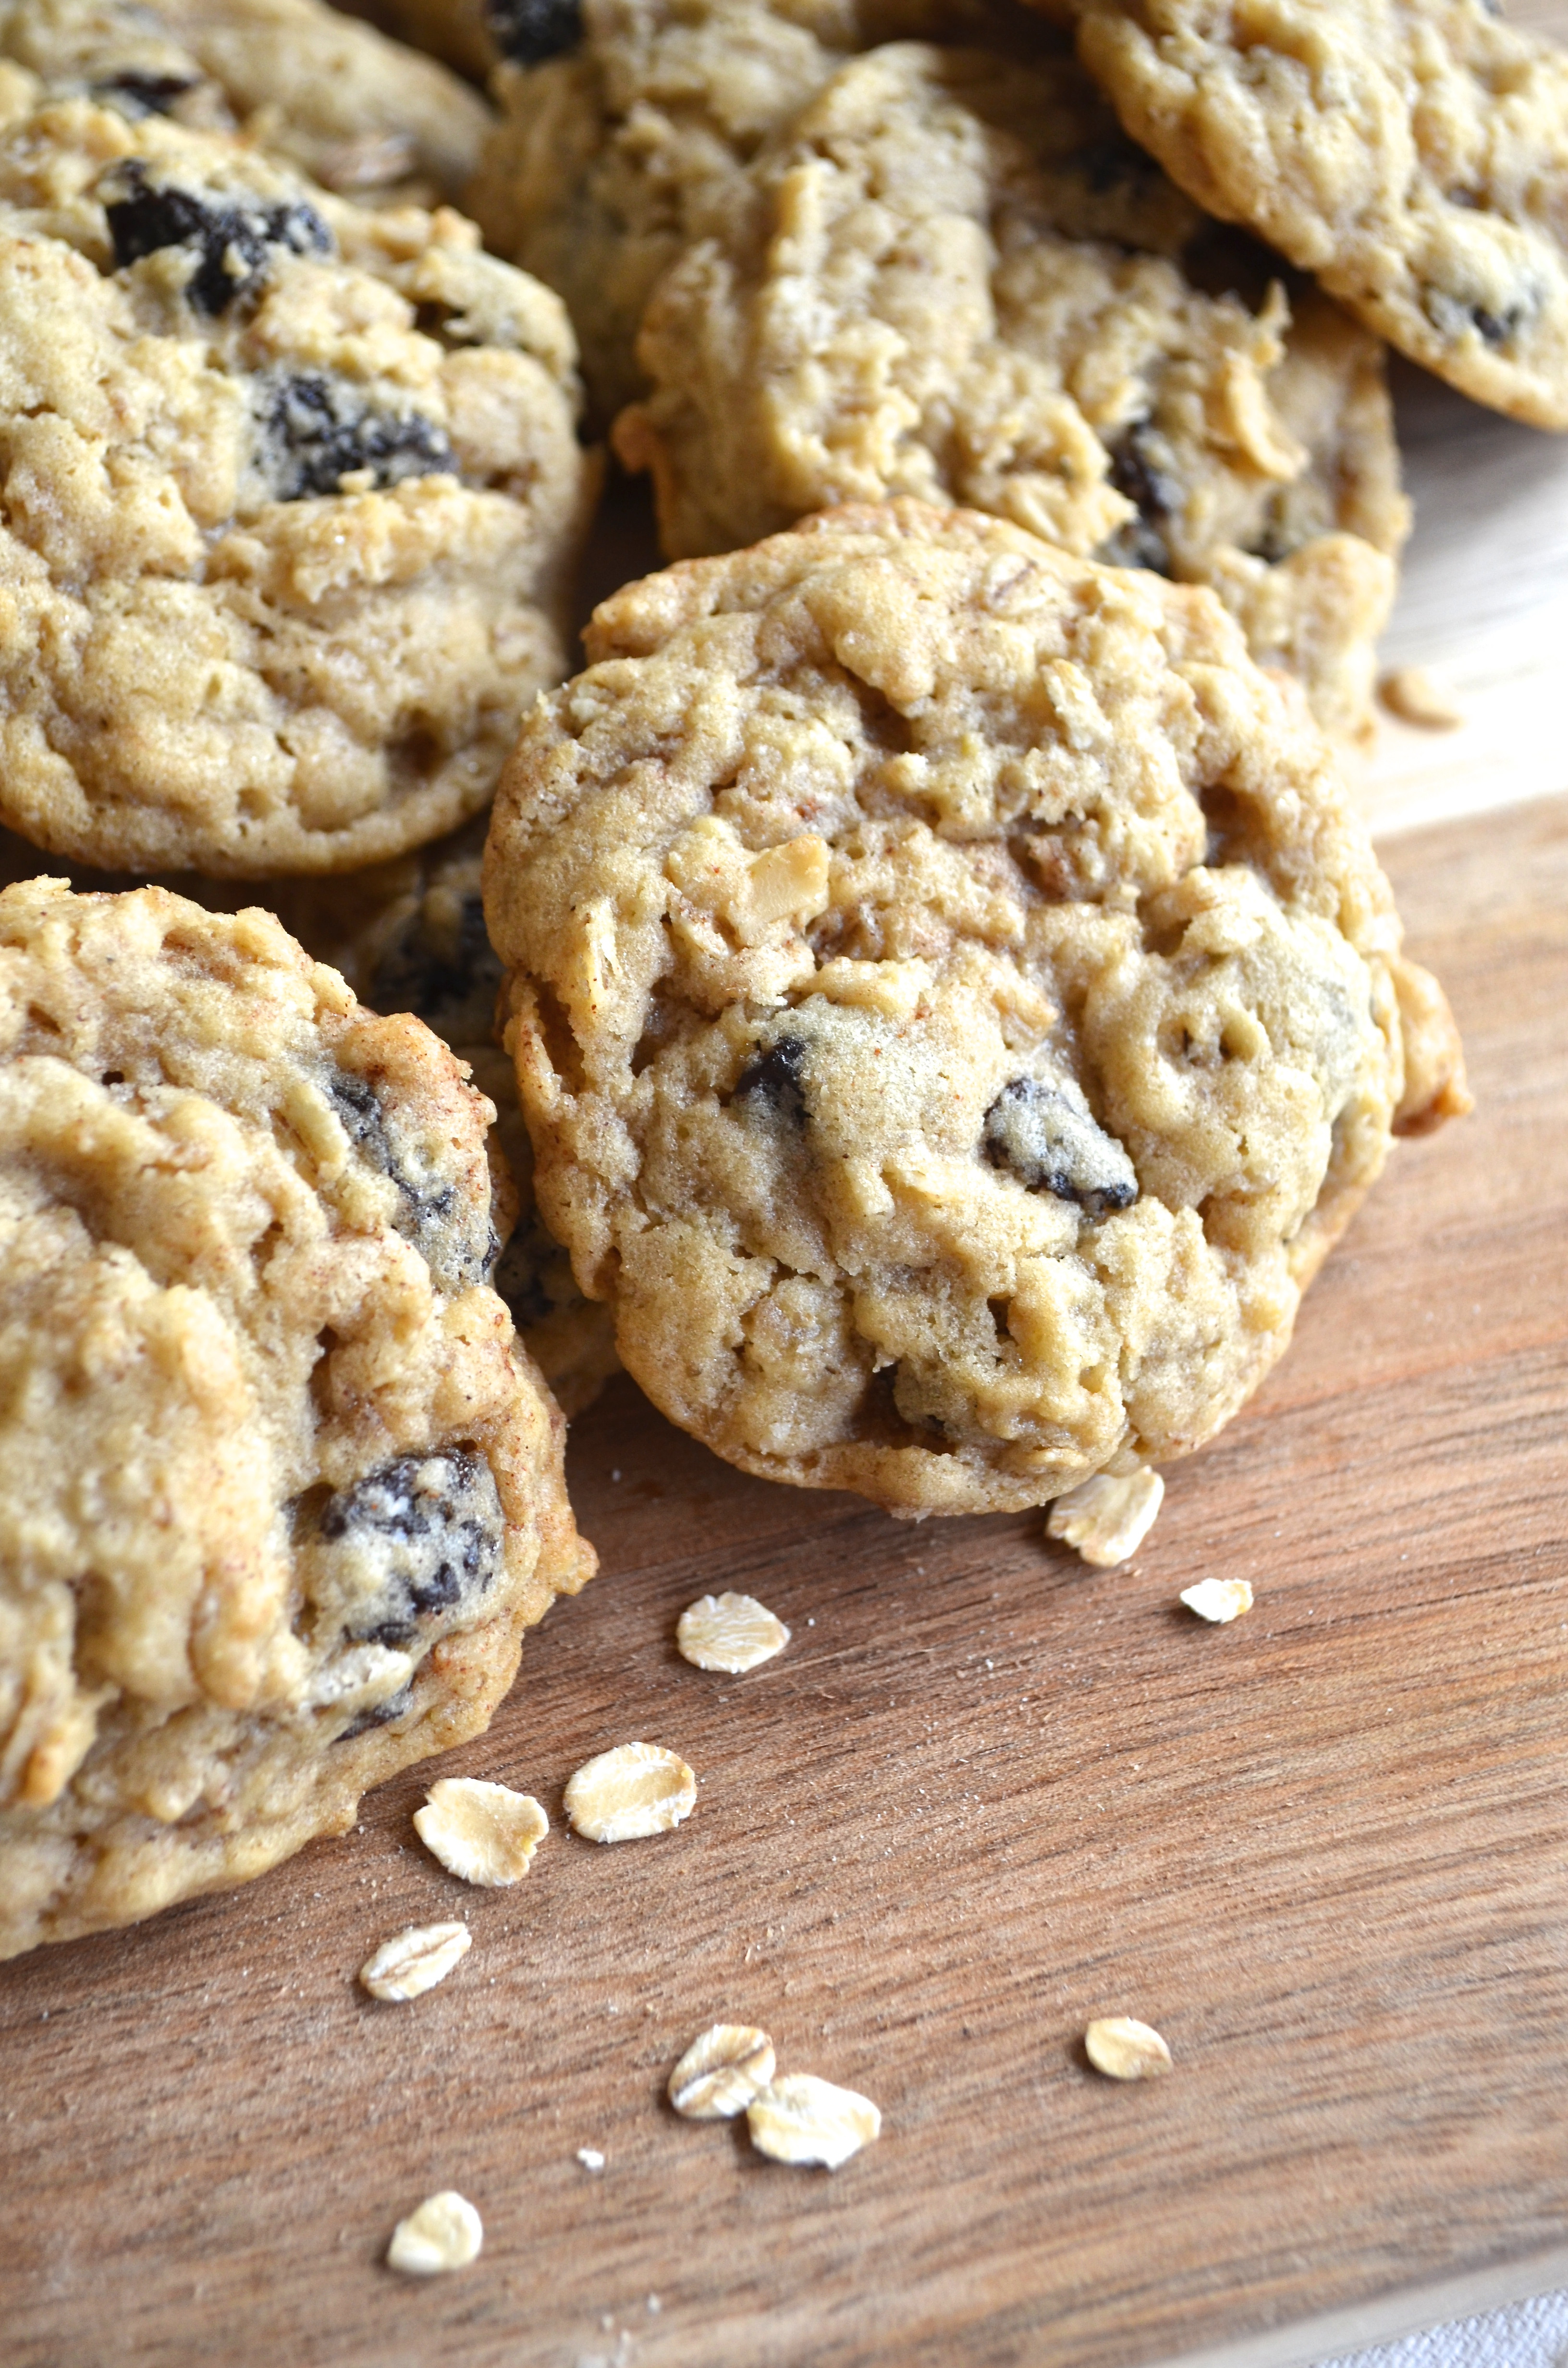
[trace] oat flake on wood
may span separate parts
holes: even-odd
[[[477,2258],[483,2243],[483,2225],[476,2208],[456,2191],[443,2191],[426,2199],[413,2214],[397,2224],[386,2258],[390,2267],[408,2276],[430,2276],[465,2267]]]
[[[740,1674],[773,1657],[790,1642],[791,1630],[755,1598],[729,1590],[719,1596],[706,1595],[684,1611],[677,1626],[677,1647],[687,1662],[706,1670]]]
[[[877,2106],[863,2095],[808,2073],[778,2077],[747,2107],[748,2128],[754,2146],[773,2159],[793,2165],[837,2168],[880,2135],[881,2114]]]
[[[446,1922],[425,1927],[409,1927],[380,1945],[359,1969],[358,1981],[370,1996],[383,2001],[409,2001],[435,1987],[449,1974],[472,1946],[472,1933],[461,1922]]]
[[[589,1839],[607,1843],[647,1837],[669,1830],[682,1822],[696,1804],[696,1778],[690,1767],[674,1752],[645,1742],[631,1742],[601,1753],[579,1768],[568,1782],[564,1794],[564,1808],[574,1831]]]
[[[1159,1473],[1145,1468],[1123,1476],[1098,1474],[1053,1501],[1047,1516],[1047,1535],[1072,1546],[1086,1563],[1101,1567],[1112,1567],[1131,1558],[1151,1530],[1163,1500],[1165,1486]]]
[[[539,1841],[549,1832],[549,1819],[538,1800],[503,1785],[470,1778],[440,1780],[430,1788],[426,1805],[415,1814],[414,1823],[421,1839],[448,1871],[466,1882],[484,1887],[507,1887],[526,1875]]]
[[[686,2051],[669,2077],[667,2094],[676,2112],[692,2120],[730,2119],[744,2110],[773,2079],[775,2068],[774,2044],[766,2032],[755,2027],[715,2024],[700,2034]]]

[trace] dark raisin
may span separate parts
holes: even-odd
[[[397,1141],[374,1088],[361,1076],[335,1070],[323,1082],[340,1120],[360,1155],[396,1186],[403,1202],[397,1227],[419,1249],[437,1283],[446,1290],[465,1290],[487,1280],[499,1250],[488,1208],[462,1207],[454,1182],[425,1168],[415,1149]]]
[[[1506,344],[1528,316],[1528,307],[1520,305],[1510,308],[1506,313],[1499,315],[1483,307],[1471,306],[1468,310],[1477,330],[1485,343],[1494,347],[1501,347]]]
[[[504,969],[487,937],[482,895],[476,887],[459,895],[424,898],[381,955],[364,998],[381,1012],[412,1010],[450,1043],[479,1042],[489,1035]]]
[[[455,1197],[455,1188],[449,1180],[431,1189],[431,1185],[412,1176],[389,1133],[382,1106],[371,1085],[361,1076],[336,1070],[328,1082],[328,1092],[351,1139],[378,1169],[389,1177],[423,1218],[438,1218],[449,1212]]]
[[[352,1739],[369,1730],[390,1723],[412,1709],[414,1700],[412,1685],[406,1685],[388,1699],[359,1713],[333,1739],[338,1743]]]
[[[1163,440],[1145,422],[1131,428],[1111,450],[1110,481],[1115,488],[1133,503],[1139,515],[1111,536],[1098,554],[1109,564],[1146,567],[1168,575],[1172,558],[1164,528],[1182,508],[1181,487],[1163,464]]]
[[[194,309],[216,318],[240,299],[253,299],[267,278],[274,253],[280,248],[300,255],[332,253],[332,233],[316,210],[302,201],[271,204],[240,194],[221,202],[174,186],[151,184],[144,162],[132,158],[115,167],[101,185],[117,268],[123,268],[150,255],[170,247],[191,247],[196,259],[184,292]]]
[[[801,1073],[809,1049],[803,1039],[787,1032],[745,1065],[735,1084],[733,1100],[754,1102],[798,1131],[804,1131],[809,1116]]]
[[[303,373],[268,381],[261,397],[262,471],[273,498],[287,501],[337,494],[345,474],[369,470],[377,486],[386,486],[410,477],[457,472],[454,453],[443,429],[421,413],[380,409],[348,381],[319,373]]]
[[[483,1457],[465,1449],[398,1457],[327,1500],[317,1523],[320,1538],[343,1565],[338,1585],[348,1606],[346,1632],[357,1641],[406,1648],[432,1622],[471,1609],[493,1584],[502,1566],[506,1523],[494,1477]]]
[[[180,98],[199,86],[202,78],[198,74],[161,74],[127,69],[93,86],[93,97],[133,118],[166,115]]]
[[[485,21],[497,47],[506,59],[523,66],[534,65],[576,47],[583,37],[582,0],[485,0]]]
[[[1068,1078],[1051,1081],[1027,1076],[1008,1083],[991,1106],[984,1119],[983,1142],[987,1157],[1014,1174],[1030,1190],[1045,1190],[1057,1198],[1074,1202],[1096,1221],[1131,1205],[1139,1193],[1135,1169],[1121,1145],[1097,1125],[1080,1089]]]

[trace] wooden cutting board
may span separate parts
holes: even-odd
[[[231,2362],[271,2368],[1138,2368],[1241,2340],[1234,2364],[1317,2356],[1316,2316],[1388,2295],[1384,2324],[1437,2315],[1430,2297],[1528,2291],[1568,2228],[1568,780],[1560,653],[1568,643],[1568,446],[1479,413],[1409,372],[1400,400],[1420,519],[1390,654],[1439,664],[1470,715],[1445,741],[1387,725],[1361,783],[1419,953],[1444,975],[1467,1036],[1479,1109],[1468,1124],[1406,1146],[1309,1299],[1290,1358],[1219,1442],[1170,1474],[1165,1512],[1133,1566],[1095,1575],[1043,1539],[1039,1517],[900,1525],[851,1498],[791,1493],[731,1473],[618,1384],[574,1432],[570,1478],[603,1575],[529,1639],[519,1682],[488,1736],[442,1764],[538,1793],[556,1825],[520,1888],[485,1896],[450,1882],[417,1846],[409,1822],[430,1770],[369,1798],[360,1827],[244,1891],[0,1968],[0,2359],[13,2368]],[[766,2024],[783,2063],[864,2089],[884,2110],[881,2143],[833,2176],[767,2165],[733,2129],[683,2125],[661,2100],[667,2070],[693,2033],[716,2017]],[[604,1850],[562,1828],[562,1784],[589,1753],[634,1736],[675,1746],[699,1771],[699,1808],[676,1835]],[[701,1676],[674,1652],[679,1609],[725,1586],[759,1594],[795,1631],[783,1657],[740,1680]],[[476,1945],[446,1987],[409,2007],[372,2006],[352,1980],[369,1947],[403,1923],[465,1916]],[[378,2266],[395,2219],[449,2184],[482,2209],[485,2252],[464,2276],[414,2288]],[[1079,2038],[1090,2016],[1117,2010],[1154,2021],[1176,2055],[1172,2078],[1123,2090],[1087,2070]],[[1208,1574],[1251,1578],[1257,1608],[1232,1629],[1205,1630],[1176,1606],[1179,1589]],[[600,552],[604,586],[644,562],[631,507]]]

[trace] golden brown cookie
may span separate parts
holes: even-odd
[[[767,138],[793,118],[848,58],[877,43],[902,39],[975,40],[1009,54],[1032,55],[1060,45],[1030,11],[1004,0],[584,0],[580,43],[542,63],[504,66],[493,85],[503,113],[465,199],[495,252],[508,256],[564,296],[579,339],[591,405],[606,422],[642,388],[632,348],[644,305],[659,276],[691,240],[721,232],[744,194],[744,167]]]
[[[361,866],[437,836],[486,803],[519,718],[537,689],[562,674],[569,582],[596,479],[574,435],[574,346],[558,298],[479,249],[475,228],[450,211],[366,211],[335,198],[234,142],[76,100],[45,103],[0,131],[0,413],[6,457],[0,565],[8,624],[0,663],[0,819],[51,852],[100,866],[259,876]]]
[[[1506,24],[1485,0],[1254,0],[1244,8],[1212,6],[1212,0],[1075,0],[1081,56],[1113,100],[1126,128],[1208,211],[1255,230],[1401,349],[1481,402],[1547,427],[1568,428],[1568,57],[1554,44]]]
[[[1069,557],[1006,521],[903,502],[824,513],[750,550],[673,567],[603,604],[587,635],[590,668],[535,708],[502,781],[485,859],[486,916],[509,974],[514,1052],[542,1210],[585,1291],[613,1305],[622,1361],[668,1416],[744,1469],[804,1486],[853,1487],[902,1513],[1016,1508],[1201,1445],[1234,1413],[1286,1347],[1301,1291],[1381,1167],[1407,1093],[1399,924],[1385,881],[1300,695],[1257,667],[1211,593]],[[1457,1042],[1437,986],[1426,980],[1417,1099],[1463,1106]]]
[[[393,188],[431,200],[457,197],[474,168],[491,119],[480,96],[443,69],[319,0],[0,0],[0,55],[35,72],[55,94],[86,95],[131,117],[166,116],[199,129],[243,131],[330,188],[366,199]]]
[[[1324,723],[1353,734],[1369,730],[1375,641],[1392,598],[1395,553],[1408,527],[1379,344],[1309,288],[1294,323],[1278,279],[1249,301],[1234,289],[1254,259],[1206,240],[1197,211],[1134,149],[1071,59],[1025,64],[984,51],[903,43],[849,63],[755,161],[725,229],[691,245],[653,290],[637,348],[653,393],[617,422],[616,445],[625,463],[654,472],[663,545],[672,558],[735,548],[832,503],[905,495],[958,501],[1015,519],[1068,550],[1211,585],[1243,621],[1256,655],[1297,673]]]
[[[0,894],[0,1346],[6,1415],[0,1425],[0,1954],[142,1917],[190,1894],[249,1879],[317,1835],[347,1827],[363,1787],[483,1729],[515,1673],[523,1630],[593,1570],[563,1492],[562,1422],[487,1280],[494,1247],[485,1104],[437,1039],[413,1018],[378,1019],[259,909],[219,916],[159,889],[90,897],[41,879]]]

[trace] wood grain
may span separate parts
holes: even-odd
[[[0,2351],[14,2368],[241,2360],[258,2368],[765,2368],[880,2362],[1122,2368],[1568,2240],[1568,1887],[1564,1879],[1568,1233],[1568,800],[1395,840],[1393,867],[1418,950],[1444,972],[1467,1031],[1481,1104],[1472,1122],[1398,1151],[1388,1177],[1308,1302],[1295,1349],[1258,1401],[1209,1452],[1172,1470],[1166,1512],[1135,1566],[1089,1575],[1023,1518],[900,1526],[855,1500],[776,1489],[729,1472],[619,1385],[574,1434],[572,1486],[604,1576],[545,1622],[491,1735],[443,1764],[537,1791],[556,1818],[564,1778],[591,1751],[636,1736],[678,1747],[701,1774],[699,1807],[677,1835],[606,1850],[555,1831],[517,1891],[483,1896],[456,1885],[415,1845],[416,1774],[367,1801],[362,1827],[240,1894],[193,1904],[137,1930],[40,1952],[0,1972],[0,2111],[6,2170]],[[864,2088],[885,2110],[882,2142],[832,2178],[765,2165],[731,2129],[680,2124],[660,2100],[669,2064],[718,2015],[764,2022],[784,2062]],[[696,1593],[733,1584],[760,1594],[796,1631],[789,1652],[745,1680],[702,1677],[673,1652],[675,1617]],[[449,1984],[411,2007],[371,2006],[351,1979],[369,1946],[404,1921],[468,1917],[476,1946]],[[412,2289],[377,2266],[395,2218],[449,2183],[479,2203],[486,2251],[462,2278]],[[1156,2022],[1177,2058],[1170,2080],[1123,2091],[1086,2070],[1077,2038],[1088,2016],[1117,2009]],[[1230,1630],[1204,1630],[1176,1607],[1179,1588],[1210,1571],[1251,1577],[1258,1608]]]

